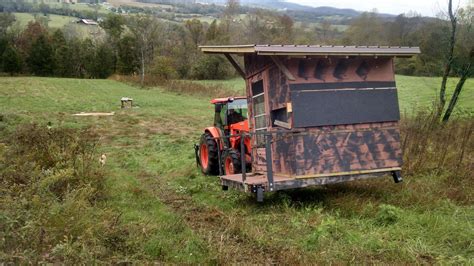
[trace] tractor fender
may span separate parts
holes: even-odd
[[[214,139],[216,139],[216,142],[219,143],[219,146],[221,150],[224,148],[223,141],[221,138],[222,134],[220,129],[216,127],[207,127],[209,128],[205,128],[205,132],[207,132],[211,134]]]

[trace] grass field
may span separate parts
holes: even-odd
[[[68,16],[64,16],[51,14],[47,16],[46,17],[40,14],[37,14],[38,17],[47,19],[49,28],[54,28],[56,29],[61,28],[70,23],[77,22],[78,18]],[[16,19],[20,24],[21,27],[26,27],[29,22],[31,21],[35,21],[35,17],[33,14],[29,13],[12,13],[14,14]]]
[[[45,126],[49,120],[55,128],[60,124],[69,127],[92,126],[101,136],[101,152],[107,153],[109,162],[105,165],[107,188],[111,197],[96,208],[111,209],[120,213],[120,223],[135,228],[127,233],[125,240],[130,249],[113,251],[105,261],[111,262],[154,261],[177,263],[281,263],[285,264],[306,263],[445,263],[474,264],[474,208],[471,201],[459,201],[450,196],[444,182],[449,176],[428,175],[406,177],[404,183],[395,185],[390,178],[279,193],[268,196],[263,204],[258,204],[249,196],[233,191],[222,192],[217,177],[205,177],[196,169],[193,147],[204,127],[212,124],[213,110],[207,97],[182,95],[158,89],[141,89],[110,80],[86,80],[24,77],[18,78],[2,77],[0,82],[0,130],[4,133],[11,131],[18,123],[35,122]],[[398,76],[397,80],[400,91],[400,101],[403,109],[412,110],[415,105],[425,109],[430,104],[438,86],[438,80]],[[466,85],[460,108],[473,112],[474,84],[471,79]],[[113,117],[72,117],[73,112],[117,112]],[[139,108],[120,110],[120,97],[132,97]],[[218,82],[229,88],[231,94],[244,85],[240,80]],[[0,260],[11,257],[0,252]],[[83,262],[94,258],[82,257]],[[216,83],[209,80],[200,83]]]

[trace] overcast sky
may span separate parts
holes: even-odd
[[[328,6],[340,8],[349,8],[361,11],[369,11],[376,7],[379,13],[397,14],[406,13],[410,11],[416,11],[416,12],[426,16],[434,16],[442,10],[447,10],[447,6],[448,0],[287,0],[285,1],[318,7],[319,6]],[[457,6],[459,5],[464,6],[473,0],[453,0],[453,6]]]

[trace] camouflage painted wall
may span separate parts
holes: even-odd
[[[301,133],[291,133],[275,136],[272,146],[273,166],[275,174],[298,176],[398,167],[402,165],[398,121],[379,121],[374,123],[350,124],[300,128],[291,128]],[[291,91],[298,87],[313,90],[334,90],[351,88],[360,89],[389,86],[395,87],[393,60],[389,57],[343,57],[281,58],[283,63],[297,80],[290,81],[286,77],[268,56],[247,55],[245,59],[245,65],[247,76],[247,93],[249,104],[249,114],[252,118],[252,83],[263,80],[264,88],[266,119],[268,131],[289,131],[274,124],[275,119],[284,120],[292,126],[293,112],[287,108],[291,102]],[[253,160],[253,169],[259,172],[265,170],[265,153],[263,148],[257,148],[254,139]],[[255,122],[251,117],[250,126],[251,132]]]

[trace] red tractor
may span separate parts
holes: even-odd
[[[231,97],[227,98],[217,98],[210,101],[215,107],[214,126],[206,128],[200,140],[199,146],[196,146],[196,160],[203,173],[207,175],[213,175],[222,174],[229,175],[241,173],[242,169],[242,161],[245,160],[245,166],[247,170],[250,166],[251,157],[250,154],[251,150],[250,137],[243,135],[249,132],[249,126],[247,116],[247,101],[245,97]],[[244,150],[244,154],[240,153]]]

